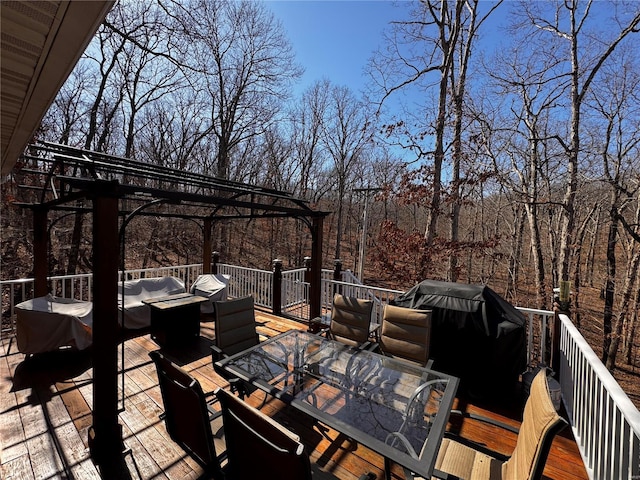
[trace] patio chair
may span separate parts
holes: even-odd
[[[336,476],[322,470],[316,465],[311,463],[300,437],[260,411],[222,389],[217,389],[216,395],[222,407],[222,411],[227,449],[228,462],[225,468],[226,479],[239,480],[257,478],[287,480],[337,480]],[[360,480],[375,478],[371,473],[361,475]]]
[[[221,404],[228,456],[227,478],[237,479],[264,478],[276,478],[284,480],[311,480],[311,470],[309,458],[304,452],[304,447],[297,436],[266,415],[224,390],[218,389],[216,395]]]
[[[478,445],[469,446],[470,442],[463,443],[446,437],[442,442],[435,466],[438,471],[433,475],[439,478],[522,480],[539,480],[542,476],[545,465],[554,436],[568,424],[556,411],[549,393],[545,369],[537,374],[532,383],[529,396],[525,405],[522,423],[519,430],[515,449],[509,458],[489,451]],[[473,417],[516,432],[517,430],[489,419]]]
[[[374,346],[374,350],[380,350],[383,354],[394,358],[398,358],[424,366],[432,363],[429,359],[432,314],[431,310],[419,310],[389,305],[385,305],[378,341]]]
[[[370,329],[373,304],[372,300],[366,300],[342,295],[336,293],[334,296],[329,327],[321,330],[320,333],[326,334],[327,338],[331,338],[347,345],[355,347],[359,347],[367,342],[371,334]],[[311,321],[312,325],[322,324],[322,318],[316,318]]]
[[[187,372],[169,360],[158,351],[153,351],[148,354],[155,364],[165,412],[160,416],[164,420],[167,431],[171,439],[179,445],[190,456],[202,466],[207,473],[215,479],[224,479],[221,464],[226,457],[223,446],[224,442],[221,436],[221,429],[222,425],[220,412],[213,414],[213,409],[207,404],[206,397],[198,381]],[[216,443],[223,454],[217,454]],[[214,430],[219,433],[214,435]]]
[[[229,381],[233,392],[237,392],[241,398],[255,390],[255,387],[230,376],[227,372],[217,367],[215,363],[222,359],[233,355],[258,344],[260,340],[256,328],[254,302],[252,295],[231,300],[215,302],[215,322],[214,326],[215,336],[215,345],[211,346],[214,368],[218,374]]]
[[[198,276],[190,288],[190,293],[207,298],[208,301],[201,304],[201,313],[213,316],[216,301],[227,301],[228,284],[230,279],[230,275],[216,274],[204,274]]]

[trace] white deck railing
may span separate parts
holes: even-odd
[[[249,295],[253,295],[255,304],[263,307],[270,308],[273,304],[273,290],[272,286],[273,278],[273,272],[264,270],[260,270],[226,264],[217,264],[218,274],[229,275],[228,294],[231,297],[240,297]]]
[[[354,297],[372,300],[374,304],[372,316],[372,323],[379,325],[381,324],[384,305],[389,304],[392,299],[403,293],[402,291],[364,285],[357,283],[351,283],[344,281],[337,281],[329,279],[323,279],[321,287],[321,307],[322,311],[330,311],[332,306],[333,297],[334,293],[340,293],[344,295]],[[347,272],[347,276],[351,272]]]
[[[559,377],[563,402],[587,471],[593,480],[640,480],[640,413],[566,315],[560,315],[560,366]],[[343,272],[342,281],[332,280],[332,270],[322,270],[321,307],[323,312],[330,311],[334,292],[374,300],[374,322],[380,323],[383,307],[389,300],[404,292],[359,284],[347,271]],[[229,297],[253,295],[257,305],[268,308],[273,306],[273,272],[218,263],[218,273],[230,275]],[[550,311],[517,307],[527,318],[527,357],[531,365],[549,364],[549,324],[555,313]],[[308,321],[309,284],[305,280],[305,269],[294,269],[282,273],[282,305],[284,310],[304,321]],[[15,304],[33,297],[33,279],[0,281],[0,290],[2,297],[3,335],[14,333]],[[51,292],[59,296],[91,300],[92,274],[50,277]],[[124,279],[170,275],[182,278],[188,288],[202,271],[202,264],[125,271]]]
[[[640,480],[640,413],[567,316],[560,314],[560,382],[563,402],[568,414],[571,426],[585,465],[591,478],[599,480]]]

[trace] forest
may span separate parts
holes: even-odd
[[[552,308],[553,290],[562,280],[571,282],[571,317],[609,368],[638,364],[640,292],[640,3],[633,1],[548,0],[530,1],[431,0],[399,2],[376,51],[372,51],[366,67],[368,87],[362,92],[321,77],[299,96],[292,93],[303,72],[286,32],[266,2],[220,0],[117,1],[60,92],[34,138],[287,191],[330,213],[325,225],[323,261],[327,269],[339,258],[366,283],[405,290],[424,278],[487,284],[517,306]],[[282,259],[286,268],[299,267],[310,250],[307,230],[289,220],[273,219],[218,224],[217,247],[223,262],[268,269],[273,259]],[[145,218],[127,233],[127,269],[201,262],[201,230],[180,220]],[[30,161],[19,163],[2,185],[2,280],[30,276],[32,252],[30,212],[15,205],[34,194],[17,186],[29,181],[20,167],[45,168]],[[91,272],[90,221],[79,214],[54,225],[50,275]],[[508,20],[497,46],[487,41],[497,15]]]

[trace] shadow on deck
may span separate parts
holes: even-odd
[[[162,412],[162,403],[154,366],[147,353],[159,348],[146,333],[126,339],[124,343],[124,409],[119,415],[125,444],[128,450],[119,469],[101,476],[91,459],[87,442],[89,429],[92,424],[92,382],[91,351],[64,350],[25,358],[17,349],[15,343],[6,338],[0,343],[0,477],[4,479],[88,479],[97,478],[166,479],[200,478],[203,470],[171,441],[159,416]],[[372,472],[380,479],[384,478],[382,457],[330,429],[322,429],[311,419],[260,392],[256,392],[247,400],[256,406],[265,403],[263,410],[300,435],[311,454],[312,460],[342,480],[356,479],[363,473]],[[210,352],[213,336],[213,322],[202,322],[200,340],[188,348],[163,348],[164,352],[199,380],[206,393],[228,385],[213,371]],[[545,478],[551,480],[588,478],[570,429],[565,429],[554,441],[545,472]],[[471,420],[453,421],[448,428],[499,452],[509,455],[515,444],[515,435]],[[491,417],[517,427],[522,407],[519,401],[499,406],[481,405],[459,397],[454,408]],[[307,328],[302,324],[257,311],[258,330],[261,335],[272,336],[292,328]],[[404,478],[401,469],[393,468],[393,477],[399,479]]]

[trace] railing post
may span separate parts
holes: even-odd
[[[313,222],[311,226],[312,247],[311,262],[311,281],[309,284],[309,320],[321,315],[322,306],[321,301],[322,259],[323,229],[323,216],[313,217]]]
[[[570,281],[561,281],[560,283],[559,294],[557,298],[554,298],[553,308],[554,314],[552,324],[550,328],[551,340],[550,364],[551,368],[555,373],[556,377],[559,375],[560,363],[560,323],[559,314],[564,314],[570,317],[570,307],[571,303],[570,298]]]
[[[220,253],[216,251],[214,251],[212,255],[212,272],[214,275],[218,274],[218,265],[220,258]]]
[[[34,275],[34,297],[38,297],[45,296],[49,291],[49,286],[47,282],[48,266],[48,246],[47,223],[47,210],[40,208],[33,210],[34,238],[34,243],[33,247],[34,255],[34,263],[33,267]]]
[[[207,274],[211,273],[211,265],[212,261],[211,257],[212,235],[212,219],[207,217],[204,221],[203,234],[203,274]]]
[[[334,260],[333,281],[341,281],[342,279],[342,262],[339,258]],[[340,293],[341,289],[341,287],[337,285],[334,284],[333,291],[334,295],[336,293]]]
[[[282,305],[282,261],[276,258],[273,262],[273,306],[273,314],[277,315],[281,315]]]
[[[304,266],[305,270],[304,275],[304,282],[308,284],[312,283],[311,282],[311,257],[307,256],[305,257],[304,258]]]

